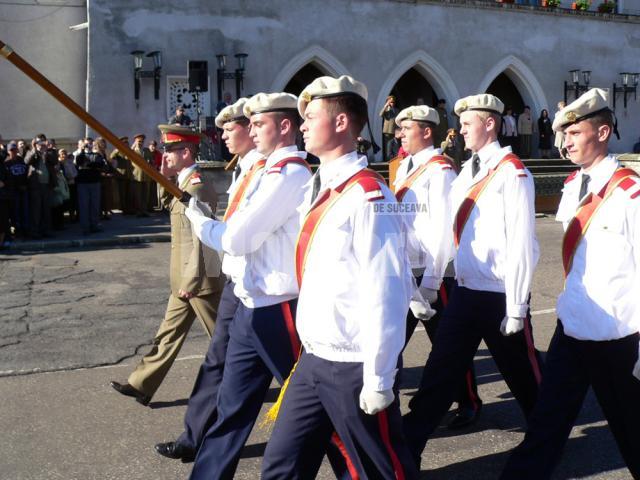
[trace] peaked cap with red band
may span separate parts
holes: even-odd
[[[162,147],[172,146],[176,146],[184,144],[191,144],[199,147],[203,135],[195,131],[188,127],[176,125],[170,125],[162,124],[157,126],[161,133],[162,141]]]

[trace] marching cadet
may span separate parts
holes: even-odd
[[[444,312],[423,375],[420,391],[409,403],[410,411],[404,418],[404,431],[417,464],[428,439],[450,407],[462,377],[469,368],[481,340],[485,341],[498,367],[526,416],[531,412],[537,396],[539,377],[538,354],[534,347],[529,312],[530,285],[539,254],[535,235],[534,188],[532,176],[508,147],[502,149],[497,141],[503,103],[493,95],[483,94],[463,98],[456,102],[455,113],[460,116],[461,133],[473,155],[452,185],[451,193],[453,210],[456,214],[454,222],[454,243],[457,249],[454,260],[457,285]]]
[[[455,282],[452,276],[453,267],[450,263],[454,250],[452,228],[452,216],[450,198],[451,185],[457,175],[451,160],[441,154],[441,150],[434,148],[434,131],[440,120],[438,110],[423,105],[407,107],[399,113],[395,120],[401,131],[402,148],[411,155],[402,160],[394,184],[396,197],[403,207],[400,211],[408,231],[407,250],[418,288],[407,317],[407,344],[420,318],[430,339],[434,343],[439,321],[451,295]],[[452,429],[461,428],[475,422],[482,403],[478,396],[472,361],[465,375],[460,380],[456,398],[458,407],[447,424]]]
[[[581,168],[566,180],[556,219],[562,222],[565,230],[562,246],[565,286],[557,301],[558,323],[547,354],[537,403],[530,416],[524,441],[513,451],[502,475],[502,479],[548,479],[560,459],[564,446],[580,410],[588,388],[592,386],[625,462],[634,478],[640,478],[640,370],[639,349],[640,314],[638,296],[640,289],[640,178],[633,170],[622,168],[614,156],[608,153],[608,143],[615,126],[613,113],[608,106],[608,94],[600,89],[591,89],[559,112],[553,121],[553,131],[564,133],[564,145],[572,162]]]
[[[171,291],[165,316],[153,341],[153,347],[141,360],[124,385],[113,380],[110,385],[121,394],[133,397],[141,404],[147,405],[159,387],[177,356],[196,316],[202,323],[209,337],[214,329],[217,308],[223,286],[220,270],[220,258],[217,252],[203,245],[194,235],[189,221],[185,214],[186,206],[174,198],[170,204],[171,240],[170,275]],[[179,172],[178,179],[179,188],[215,208],[217,196],[212,184],[206,183],[194,161],[200,140],[200,135],[185,127],[165,125],[158,125],[162,134],[168,165]]]
[[[298,110],[305,120],[301,128],[307,150],[320,158],[321,165],[313,180],[308,183],[302,210],[304,221],[296,246],[296,272],[300,290],[298,303],[297,326],[304,348],[288,384],[271,438],[265,451],[261,479],[312,478],[314,473],[306,468],[309,462],[304,451],[305,446],[328,441],[335,429],[348,454],[349,474],[361,478],[417,478],[417,471],[404,442],[395,382],[399,359],[405,340],[405,316],[413,288],[410,269],[405,256],[402,221],[399,216],[385,213],[385,205],[398,205],[381,177],[366,168],[367,160],[356,153],[356,139],[367,121],[367,87],[349,76],[320,77],[305,88],[298,99]]]
[[[217,420],[204,436],[191,475],[191,479],[216,479],[233,477],[243,447],[253,427],[273,377],[282,384],[289,374],[301,349],[295,325],[296,300],[298,295],[294,264],[294,245],[299,226],[297,208],[301,204],[305,185],[312,176],[305,161],[306,153],[298,150],[295,143],[299,119],[296,108],[298,98],[288,93],[260,93],[248,99],[243,108],[244,115],[250,120],[250,134],[258,152],[266,158],[264,170],[232,214],[221,222],[203,216],[196,201],[192,202],[187,212],[198,236],[203,242],[237,258],[241,267],[233,277],[234,293],[240,300],[231,323],[225,363],[217,398]]]
[[[218,309],[215,329],[204,361],[201,366],[190,397],[184,419],[184,432],[174,441],[157,444],[155,448],[157,452],[166,457],[188,462],[193,460],[204,435],[217,419],[216,406],[216,397],[222,376],[229,337],[229,326],[240,302],[234,292],[235,282],[241,281],[245,273],[246,263],[243,256],[225,254],[222,263],[222,271],[227,276]],[[257,151],[249,133],[249,120],[242,111],[247,99],[241,98],[233,104],[225,107],[217,116],[215,120],[216,126],[222,130],[222,138],[231,153],[239,156],[240,173],[228,189],[229,201],[223,220],[228,221],[238,209],[243,208],[248,195],[255,189],[264,169],[266,162],[263,155]]]

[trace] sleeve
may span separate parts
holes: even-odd
[[[305,191],[303,187],[309,180],[311,174],[304,166],[288,164],[278,173],[265,173],[261,176],[258,187],[248,199],[247,203],[227,221],[225,230],[222,236],[222,249],[227,253],[233,255],[245,255],[257,250],[271,234],[286,223],[288,219],[297,214],[297,207],[302,202]]]
[[[374,206],[381,201],[365,202],[354,216],[354,239],[353,244],[354,254],[360,269],[358,273],[359,298],[365,299],[361,304],[359,318],[367,324],[360,326],[364,335],[363,348],[363,388],[370,391],[381,391],[391,389],[394,383],[399,356],[404,346],[406,317],[412,292],[412,277],[404,249],[405,241],[401,218],[396,215],[383,214],[381,208],[377,213]],[[396,201],[387,199],[382,201]]]
[[[431,177],[428,190],[424,193],[427,206],[426,212],[419,212],[416,217],[416,235],[422,246],[427,253],[427,263],[421,284],[420,286],[435,290],[439,289],[447,266],[454,254],[452,206],[450,197],[451,185],[456,176],[453,169],[444,169]]]
[[[535,209],[533,177],[528,170],[518,170],[506,165],[505,170],[504,193],[505,230],[506,240],[506,271],[505,276],[506,310],[507,315],[511,317],[525,317],[529,307],[528,302],[533,275],[539,256],[537,240],[535,234]]]
[[[636,197],[630,200],[633,204],[633,208],[630,209],[629,222],[630,241],[633,246],[633,256],[636,274],[636,276],[640,275],[640,198]],[[636,315],[636,321],[635,326],[638,331],[640,331],[640,320]],[[640,354],[639,359],[640,361]]]

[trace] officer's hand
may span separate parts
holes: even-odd
[[[178,295],[179,298],[187,300],[192,298],[196,295],[192,292],[189,292],[179,288]]]
[[[430,307],[429,302],[417,300],[411,300],[409,308],[415,317],[416,318],[423,321],[426,321],[432,318],[437,312],[437,311]]]
[[[420,286],[419,290],[424,300],[425,300],[431,305],[432,305],[437,301],[438,295],[438,291],[436,290]]]
[[[392,389],[381,391],[367,391],[363,388],[360,394],[359,401],[360,407],[366,414],[373,415],[385,409],[393,402],[395,395]]]
[[[505,317],[502,322],[500,328],[501,333],[505,336],[509,336],[523,330],[524,326],[524,318],[516,317]]]
[[[633,371],[633,375],[639,380],[640,380],[640,346],[639,344],[638,355],[638,359],[634,367]]]

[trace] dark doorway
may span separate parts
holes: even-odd
[[[513,112],[517,115],[523,112],[525,103],[516,86],[505,73],[501,73],[489,86],[486,92],[496,96],[504,103],[505,107],[511,106]]]
[[[310,84],[314,80],[319,77],[327,75],[328,74],[321,70],[312,63],[309,63],[300,69],[291,79],[284,88],[284,92],[290,93],[298,96],[306,86]]]
[[[437,105],[438,98],[435,92],[429,83],[419,71],[412,67],[402,75],[391,90],[390,95],[396,96],[396,105],[400,110],[412,105],[423,104],[434,107]]]

